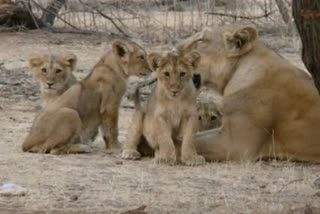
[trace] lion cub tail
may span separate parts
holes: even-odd
[[[138,111],[142,111],[141,103],[140,100],[140,96],[139,87],[137,87],[133,96],[134,105],[137,112]]]

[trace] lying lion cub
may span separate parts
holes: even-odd
[[[181,161],[188,165],[197,165],[206,163],[204,158],[196,153],[192,138],[195,131],[195,121],[197,120],[196,105],[196,90],[192,81],[192,75],[200,60],[199,56],[195,51],[184,56],[178,55],[174,53],[168,53],[163,56],[156,53],[149,54],[148,60],[152,70],[157,72],[158,81],[156,86],[149,98],[145,113],[138,111],[134,118],[127,144],[125,144],[122,156],[124,158],[140,155],[137,151],[137,146],[140,142],[142,134],[149,144],[155,151],[155,159],[157,163],[163,162],[171,164],[175,164],[180,155],[180,145],[175,145],[174,141],[177,136],[182,134],[183,138],[181,148]]]
[[[146,60],[146,52],[138,45],[133,43],[120,40],[115,40],[112,45],[112,50],[105,54],[95,66],[89,75],[80,82],[75,84],[55,101],[47,106],[34,120],[33,125],[29,134],[22,145],[23,151],[37,152],[42,153],[54,153],[58,154],[65,153],[77,153],[90,151],[90,146],[83,144],[88,142],[92,135],[92,132],[96,132],[98,126],[102,125],[104,139],[107,147],[118,147],[118,129],[117,129],[119,105],[122,97],[126,89],[126,80],[131,75],[144,75],[150,73],[150,69]]]
[[[203,131],[216,128],[220,126],[221,124],[221,115],[219,111],[216,106],[216,103],[212,102],[197,101],[197,106],[198,119],[197,126],[197,131]]]
[[[320,102],[319,95],[309,76],[260,42],[255,28],[250,26],[242,26],[232,25],[203,31],[180,43],[178,49],[180,53],[187,54],[197,50],[201,56],[200,69],[207,71],[201,73],[202,83],[208,84],[223,94],[223,104],[222,108],[223,114],[221,128],[198,133],[194,138],[198,153],[202,155],[208,160],[256,160],[260,158],[275,158],[305,161],[315,161],[320,162]]]
[[[71,53],[67,54],[63,54],[59,55],[52,54],[38,55],[32,56],[29,60],[29,67],[32,73],[34,78],[39,82],[41,87],[40,89],[41,93],[42,107],[44,107],[49,103],[55,100],[68,89],[77,82],[75,77],[72,72],[74,71],[76,65],[77,59],[75,55]]]

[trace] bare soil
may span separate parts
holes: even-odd
[[[0,183],[12,182],[28,189],[27,195],[18,197],[10,197],[0,196],[0,213],[121,213],[146,205],[145,213],[293,213],[320,213],[320,189],[315,186],[313,181],[320,176],[320,165],[305,163],[296,163],[275,161],[250,163],[246,162],[240,163],[225,162],[219,163],[208,163],[204,166],[196,167],[155,165],[149,157],[139,161],[125,161],[120,159],[118,154],[111,154],[106,151],[100,136],[94,143],[95,150],[93,154],[73,155],[60,155],[62,156],[22,153],[21,144],[29,129],[35,115],[39,110],[39,87],[32,79],[27,67],[26,59],[31,53],[56,52],[67,50],[74,52],[79,58],[77,77],[81,78],[86,75],[108,46],[110,42],[110,38],[99,36],[90,36],[71,34],[55,34],[39,31],[35,31],[27,33],[0,33],[0,57]],[[132,110],[123,108],[120,117],[120,141],[124,143],[126,130],[130,124]],[[295,52],[289,51],[280,53],[297,65],[303,68],[299,55]],[[276,37],[267,39],[267,41],[282,40]]]

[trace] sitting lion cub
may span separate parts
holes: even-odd
[[[118,124],[118,113],[121,99],[126,89],[126,80],[131,75],[145,75],[151,72],[146,59],[146,52],[137,44],[120,40],[115,40],[112,45],[112,49],[100,59],[88,76],[65,92],[55,101],[46,107],[34,120],[33,125],[29,134],[22,145],[22,149],[26,152],[53,153],[59,154],[64,153],[77,153],[90,151],[90,146],[83,144],[90,140],[92,133],[96,131],[98,126],[102,125],[104,139],[107,147],[117,147],[118,143],[117,139],[118,135],[117,122]]]
[[[175,145],[174,141],[179,135],[183,135],[181,150],[181,161],[188,165],[197,165],[204,164],[206,160],[201,156],[197,155],[192,139],[195,129],[195,124],[197,119],[196,100],[196,90],[192,81],[192,75],[200,60],[199,54],[195,52],[182,56],[171,52],[163,56],[159,54],[155,53],[150,54],[148,58],[149,64],[152,70],[157,72],[158,81],[156,86],[149,98],[145,113],[138,111],[134,118],[131,133],[127,143],[124,147],[122,155],[123,158],[129,157],[138,153],[137,149],[140,139],[143,135],[149,144],[155,151],[155,159],[157,163],[163,162],[173,164],[177,161],[177,156],[180,152],[179,149],[180,145]]]
[[[40,83],[41,89],[40,87],[41,93],[42,107],[44,107],[49,103],[55,100],[73,85],[77,82],[75,77],[72,72],[74,71],[76,65],[77,59],[74,54],[69,53],[69,54],[56,55],[54,54],[38,55],[32,56],[29,60],[29,67],[32,73],[34,78]]]

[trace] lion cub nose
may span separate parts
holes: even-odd
[[[172,95],[175,96],[180,92],[177,90],[172,90]]]
[[[49,82],[51,83],[47,82],[48,87],[50,88],[54,83],[53,83]]]

